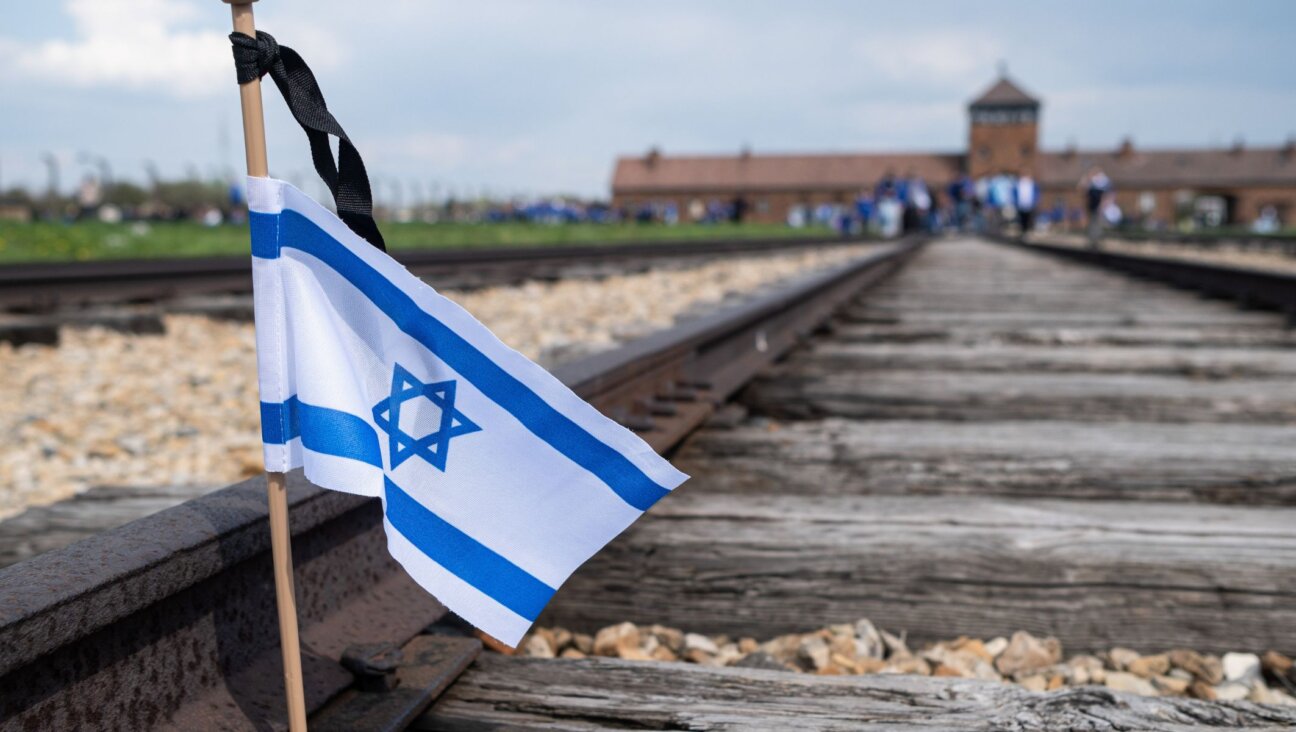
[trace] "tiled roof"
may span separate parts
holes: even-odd
[[[971,106],[999,106],[1022,105],[1038,105],[1039,101],[1006,77],[1002,77],[987,90],[971,102]]]
[[[934,185],[950,181],[964,169],[964,154],[934,153],[880,154],[840,154],[622,157],[617,162],[612,183],[614,193],[764,191],[857,190],[874,185],[887,171],[899,176],[915,173]],[[1092,165],[1099,165],[1118,187],[1292,186],[1296,185],[1296,146],[1285,147],[1178,150],[1091,150],[1040,152],[1037,161],[1037,176],[1041,186],[1074,186]]]
[[[872,186],[887,172],[900,176],[914,173],[930,181],[945,181],[957,176],[963,166],[964,156],[960,154],[814,154],[790,155],[678,156],[623,157],[617,161],[612,184],[614,193],[631,193],[757,190],[855,190]]]
[[[1094,165],[1100,166],[1117,187],[1215,186],[1296,185],[1296,149],[1289,147],[1177,150],[1133,150],[1123,154],[1117,150],[1054,152],[1040,153],[1037,167],[1040,184],[1049,186],[1074,185]]]

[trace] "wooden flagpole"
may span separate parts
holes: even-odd
[[[290,732],[305,732],[307,728],[301,659],[293,574],[285,474],[267,471],[268,496],[274,575]],[[260,78],[240,85],[240,92],[247,172],[251,177],[269,177]],[[255,0],[222,0],[231,6],[234,31],[256,37],[252,4]]]

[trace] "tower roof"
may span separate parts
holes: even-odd
[[[1001,76],[990,88],[972,101],[970,106],[992,106],[1029,105],[1038,106],[1040,101],[1023,90],[1006,76]]]

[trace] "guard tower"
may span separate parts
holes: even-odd
[[[970,130],[968,153],[968,174],[973,178],[1005,172],[1019,175],[1028,172],[1034,175],[1037,150],[1040,102],[1007,78],[1001,69],[1000,78],[986,91],[969,104]]]

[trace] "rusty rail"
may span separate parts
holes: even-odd
[[[184,295],[246,293],[251,289],[250,259],[245,255],[229,256],[13,264],[0,266],[0,307],[39,311],[94,302],[151,301]],[[645,259],[767,252],[788,248],[807,248],[863,241],[823,235],[758,239],[718,239],[553,246],[394,250],[393,257],[420,276],[439,278],[465,276],[464,283],[481,285],[502,284],[541,277],[558,267]]]
[[[1175,286],[1199,291],[1209,296],[1233,299],[1245,307],[1276,310],[1286,315],[1289,323],[1296,326],[1296,275],[1210,263],[1140,255],[1033,242],[1026,243],[1000,236],[999,241],[1088,264],[1117,270],[1139,277],[1166,282]]]
[[[263,477],[213,493],[70,546],[0,570],[0,729],[274,729],[283,711]],[[474,658],[479,645],[450,626],[443,607],[414,584],[387,554],[379,501],[314,488],[297,473],[289,474],[289,494],[308,705],[314,729],[400,729]],[[639,431],[658,450],[668,450],[710,414],[715,406],[851,299],[901,266],[923,243],[908,241],[885,246],[842,267],[813,275],[762,296],[559,369],[556,375],[588,400]]]
[[[1244,251],[1276,252],[1290,256],[1296,256],[1296,236],[1281,234],[1261,234],[1246,232],[1217,232],[1205,231],[1199,232],[1145,231],[1126,229],[1118,229],[1104,234],[1131,243],[1154,243],[1182,245],[1205,249],[1233,248]]]

